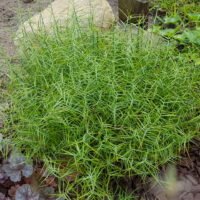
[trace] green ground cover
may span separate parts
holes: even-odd
[[[167,44],[152,46],[147,43],[145,45],[138,42],[138,37],[142,42],[142,35],[127,34],[115,28],[106,32],[102,32],[92,28],[86,31],[81,31],[78,27],[61,31],[57,30],[54,34],[49,36],[41,33],[35,37],[26,38],[25,44],[20,55],[21,61],[19,69],[15,68],[12,72],[11,81],[9,88],[12,102],[9,124],[12,128],[14,144],[24,151],[29,156],[43,160],[47,163],[49,170],[65,184],[60,184],[61,189],[65,192],[66,198],[85,199],[111,199],[115,191],[110,187],[112,180],[117,180],[123,177],[138,175],[145,179],[148,175],[155,176],[160,166],[175,159],[180,151],[184,149],[192,138],[198,135],[199,129],[199,116],[200,102],[199,81],[200,73],[199,66],[181,54],[173,47]],[[67,177],[74,177],[72,181],[67,181]]]
[[[114,199],[115,195],[121,200],[133,199],[133,194],[124,193],[123,188],[116,185],[125,177],[138,176],[145,180],[149,176],[156,177],[160,167],[167,163],[171,163],[188,147],[188,143],[195,137],[199,135],[200,119],[199,115],[200,109],[200,42],[199,29],[200,25],[199,2],[194,0],[168,0],[164,1],[156,0],[152,6],[154,10],[161,9],[166,11],[166,16],[157,16],[157,22],[153,28],[154,32],[168,39],[170,43],[160,43],[152,46],[147,40],[143,42],[143,36],[121,30],[117,28],[104,32],[95,29],[81,30],[75,26],[65,30],[55,29],[55,33],[51,35],[41,33],[37,35],[25,37],[22,42],[19,54],[20,64],[11,65],[10,80],[8,91],[10,97],[11,107],[8,112],[8,120],[4,130],[6,134],[12,137],[12,142],[28,156],[45,162],[49,172],[58,178],[60,192],[68,199]],[[185,47],[179,52],[176,45],[182,45]]]

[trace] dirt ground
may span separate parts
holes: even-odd
[[[23,3],[23,0],[0,0],[0,47],[3,47],[3,49],[8,55],[13,56],[15,51],[15,48],[13,42],[13,38],[15,37],[15,33],[20,22],[25,20],[30,16],[37,12],[39,12],[43,9],[49,4],[51,0],[34,0],[33,2],[29,3]]]
[[[163,166],[160,172],[160,180],[162,181],[166,181],[167,184],[164,187],[162,184],[158,185],[158,184],[151,186],[153,185],[147,187],[145,200],[200,200],[200,140],[196,139],[190,143],[188,151],[182,153],[182,155],[180,159],[176,164],[175,162],[175,168],[170,168],[172,169],[171,173],[168,166]]]
[[[184,153],[181,160],[177,164],[176,168],[177,174],[177,178],[174,177],[174,182],[171,182],[170,184],[172,188],[170,189],[157,184],[152,187],[152,184],[145,186],[139,183],[138,179],[127,180],[126,183],[129,192],[139,188],[139,194],[143,194],[143,200],[200,200],[200,150],[199,146],[200,142],[197,140],[192,143],[189,152]],[[30,16],[46,7],[52,0],[36,0],[30,3],[25,3],[21,0],[0,0],[0,129],[3,127],[3,117],[1,116],[1,112],[8,106],[6,102],[3,102],[3,93],[6,93],[6,90],[4,80],[6,76],[6,65],[4,61],[5,57],[7,56],[11,58],[14,57],[16,48],[14,45],[13,38],[15,37],[15,33],[20,22],[26,20]],[[161,172],[161,177],[166,176],[166,169],[164,166]]]

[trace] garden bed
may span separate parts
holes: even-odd
[[[31,47],[20,55],[20,65],[15,65],[14,73],[10,74],[11,80],[8,88],[11,95],[11,104],[8,114],[10,118],[4,127],[5,135],[12,137],[12,142],[28,156],[34,158],[34,162],[42,160],[42,166],[48,166],[49,174],[56,178],[59,187],[58,191],[67,199],[99,199],[119,197],[118,199],[132,199],[137,196],[147,199],[152,196],[162,199],[166,195],[172,195],[165,185],[156,186],[150,191],[153,181],[148,177],[155,177],[159,174],[160,180],[166,180],[163,176],[170,176],[164,166],[174,163],[180,153],[184,151],[181,161],[177,163],[178,176],[172,184],[183,186],[183,196],[175,198],[180,200],[192,198],[197,200],[200,194],[199,183],[198,139],[193,145],[189,145],[192,139],[199,135],[199,65],[181,54],[173,47],[166,45],[157,47],[146,44],[145,48],[135,38],[132,34],[127,35],[117,29],[106,32],[99,32],[95,30],[79,33],[79,29],[71,29],[59,32],[53,37],[41,34],[36,38],[30,38],[25,42]],[[1,22],[1,26],[12,30],[16,28],[15,15]],[[10,35],[6,41],[4,37],[2,41],[4,47],[9,50],[12,42]],[[1,28],[1,34],[5,35],[7,30]],[[178,191],[174,191],[173,195],[179,195]],[[27,7],[38,3],[26,4]],[[34,167],[37,172],[38,165]]]

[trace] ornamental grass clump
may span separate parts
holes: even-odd
[[[93,29],[81,30],[75,27],[61,31],[57,29],[54,34],[49,35],[41,33],[34,36],[25,37],[20,56],[21,62],[19,68],[15,67],[11,76],[10,90],[12,101],[12,106],[10,114],[14,143],[30,156],[44,160],[48,165],[50,170],[65,183],[62,188],[66,195],[66,199],[109,199],[113,191],[110,187],[112,180],[117,180],[123,177],[138,175],[144,178],[150,175],[155,175],[159,167],[177,157],[179,151],[186,147],[186,143],[199,133],[199,124],[200,94],[199,90],[200,68],[187,60],[166,44],[153,45],[143,41],[142,36],[128,33],[117,28],[106,32]]]

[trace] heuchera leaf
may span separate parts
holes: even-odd
[[[25,163],[25,157],[20,153],[18,153],[12,152],[8,160],[8,161],[12,167],[16,169],[19,168],[23,167]]]
[[[38,193],[34,191],[33,190],[30,185],[26,184],[23,185],[17,189],[16,193],[15,200],[40,200],[40,197],[39,193]]]
[[[22,176],[28,177],[32,175],[33,171],[33,166],[29,164],[26,164],[25,159],[25,157],[20,153],[12,153],[9,158],[7,162],[7,163],[4,164],[2,168],[6,173],[7,176],[11,178],[9,179],[14,182],[17,182],[21,180],[21,176],[24,175]]]
[[[22,172],[23,176],[28,177],[30,177],[32,175],[33,171],[33,166],[29,164],[26,164],[22,170]]]
[[[8,178],[7,174],[6,173],[2,168],[2,166],[0,166],[0,183],[3,184]]]
[[[3,193],[0,193],[0,200],[10,200],[10,198],[5,196]]]
[[[2,168],[5,172],[8,177],[9,177],[11,181],[16,182],[20,181],[21,179],[21,171],[16,169],[14,169],[8,164],[4,164]]]

